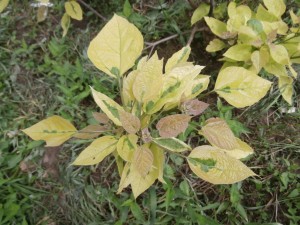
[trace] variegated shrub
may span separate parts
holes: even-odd
[[[188,145],[176,137],[181,133],[185,132],[192,118],[199,115],[207,108],[207,104],[195,98],[208,88],[209,76],[200,74],[203,67],[188,61],[191,49],[188,45],[177,52],[163,66],[163,60],[155,53],[150,57],[139,58],[143,49],[143,37],[137,28],[122,17],[114,15],[90,44],[88,50],[88,56],[95,66],[119,83],[120,97],[120,102],[115,101],[102,93],[91,88],[93,98],[103,113],[94,113],[94,118],[99,121],[99,125],[91,125],[79,131],[68,121],[58,116],[53,116],[42,121],[23,131],[34,140],[45,140],[48,146],[57,146],[71,138],[96,139],[85,149],[81,153],[72,164],[77,166],[98,164],[107,156],[111,154],[115,157],[121,178],[118,193],[130,184],[135,198],[150,187],[157,179],[161,182],[165,183],[163,175],[166,153],[179,155],[186,159],[192,171],[201,178],[214,184],[228,184],[237,182],[255,174],[239,160],[253,154],[253,149],[247,144],[235,136],[225,121],[219,118],[209,118],[198,132],[205,137],[210,144],[197,147]],[[234,102],[242,102],[246,105],[250,105],[256,102],[265,95],[270,87],[271,83],[240,67],[230,67],[223,70],[219,76],[216,85],[216,92]],[[242,92],[235,87],[243,88]],[[172,108],[172,114],[167,114]],[[167,116],[160,118],[162,114]]]
[[[283,0],[263,0],[264,6],[260,4],[254,13],[248,6],[244,5],[237,6],[235,2],[230,2],[228,6],[228,14],[229,18],[226,24],[223,22],[211,17],[204,18],[211,30],[218,38],[213,39],[205,49],[209,52],[215,52],[227,49],[223,55],[224,57],[221,59],[224,63],[219,75],[220,80],[225,72],[238,75],[243,71],[244,79],[252,79],[249,77],[255,77],[259,79],[258,75],[265,71],[269,74],[278,77],[278,86],[282,95],[286,102],[292,105],[293,89],[293,83],[297,78],[297,74],[292,65],[294,63],[300,63],[300,16],[295,14],[292,10],[289,12],[292,25],[289,27],[287,23],[283,21],[282,17],[286,10],[286,6]],[[242,107],[250,105],[243,101],[238,101],[228,97],[231,94],[228,92],[218,92],[222,97],[235,107]],[[257,83],[255,88],[259,89],[261,83]],[[201,14],[199,18],[202,18],[205,14]],[[215,87],[219,90],[219,85]],[[241,88],[237,85],[236,88]]]

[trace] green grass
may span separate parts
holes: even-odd
[[[22,134],[21,130],[50,115],[57,114],[74,122],[79,129],[94,122],[91,113],[98,110],[92,100],[88,87],[90,85],[112,97],[116,97],[117,85],[96,69],[87,58],[86,51],[89,42],[104,24],[85,9],[85,18],[83,22],[73,22],[67,38],[61,38],[61,32],[59,21],[63,7],[62,3],[55,6],[45,22],[36,25],[35,18],[36,11],[28,6],[29,2],[19,3],[15,1],[0,18],[0,130],[1,134],[0,139],[0,224],[91,224],[248,224],[300,224],[300,203],[300,163],[299,159],[300,143],[299,81],[294,88],[298,94],[295,98],[296,114],[280,114],[280,108],[287,107],[280,97],[278,92],[273,91],[259,103],[245,110],[235,110],[220,101],[215,108],[216,98],[208,95],[204,99],[213,105],[194,125],[200,125],[207,117],[218,116],[227,120],[234,132],[252,145],[255,150],[255,155],[245,162],[258,176],[233,185],[212,185],[201,180],[192,174],[183,160],[175,156],[168,156],[165,170],[167,185],[157,183],[135,201],[129,189],[116,195],[119,179],[113,157],[104,160],[99,166],[87,167],[75,167],[69,165],[89,142],[83,141],[72,141],[64,145],[56,157],[56,168],[60,176],[52,176],[50,171],[42,163],[46,150],[41,142],[32,141]],[[192,10],[186,1],[160,1],[139,2],[134,5],[140,12],[128,18],[141,29],[146,41],[153,42],[178,32],[178,37],[158,46],[159,56],[168,57],[188,41],[189,35],[183,32],[191,29],[189,20]],[[196,34],[193,44],[193,61],[208,64],[207,73],[214,74],[216,69],[211,64],[212,57],[204,51],[205,43],[209,41],[205,33]],[[121,1],[113,0],[106,4],[102,1],[91,1],[91,5],[103,15],[109,18],[113,13],[122,11]],[[203,143],[197,134],[193,134],[193,141]]]

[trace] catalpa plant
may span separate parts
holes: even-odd
[[[137,28],[122,17],[114,15],[90,44],[88,50],[88,56],[96,67],[118,82],[121,102],[117,102],[105,95],[91,88],[93,98],[103,113],[94,113],[94,117],[101,124],[97,125],[90,125],[79,131],[68,121],[58,116],[53,116],[42,121],[23,131],[34,140],[45,140],[48,146],[59,146],[72,137],[86,139],[96,138],[76,159],[72,164],[77,166],[98,164],[106,157],[112,153],[115,158],[121,178],[118,193],[130,185],[135,199],[148,188],[158,179],[161,183],[165,183],[163,175],[165,159],[165,153],[175,154],[186,159],[192,171],[199,177],[214,184],[229,184],[237,182],[255,174],[239,160],[252,154],[253,150],[250,146],[235,136],[225,121],[219,118],[209,118],[198,133],[204,136],[211,145],[191,146],[177,138],[180,133],[185,132],[191,120],[202,113],[209,105],[195,98],[208,88],[209,76],[200,74],[203,67],[188,61],[189,55],[191,50],[189,46],[184,47],[173,55],[164,66],[162,61],[155,52],[151,57],[143,57],[135,64],[143,49],[143,37]],[[219,75],[214,90],[230,102],[243,102],[243,106],[251,105],[261,99],[267,92],[270,87],[271,83],[238,67],[231,67],[230,72],[225,70]]]

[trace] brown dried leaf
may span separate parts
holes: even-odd
[[[182,106],[184,112],[189,115],[194,116],[200,115],[202,113],[208,108],[209,104],[206,103],[198,100],[196,99],[191,99],[193,100],[189,100],[183,103]]]
[[[147,127],[143,129],[142,132],[142,139],[144,143],[148,143],[152,141],[152,138],[150,133],[148,127]]]
[[[107,124],[109,123],[109,119],[106,114],[97,112],[93,112],[93,116],[95,120],[96,120],[100,123],[103,124]]]
[[[210,144],[219,148],[230,150],[232,150],[238,148],[239,146],[235,137],[229,126],[227,125],[226,121],[220,118],[211,118],[206,121],[206,124],[202,129],[200,133],[208,140]]]
[[[160,136],[166,138],[175,137],[186,130],[188,126],[188,124],[191,118],[191,116],[183,114],[177,114],[173,115],[167,116],[159,120],[156,126],[156,127],[159,132]]]
[[[73,137],[81,139],[91,139],[97,137],[102,133],[107,130],[107,128],[103,126],[99,125],[88,125],[88,126],[81,130],[73,136]]]
[[[132,114],[124,111],[119,111],[120,120],[124,129],[129,133],[132,134],[136,133],[140,128],[141,126],[139,118]]]
[[[133,170],[137,171],[142,177],[145,177],[149,172],[152,166],[154,159],[153,153],[152,152],[149,148],[144,145],[140,147],[135,151],[133,160],[132,165]]]

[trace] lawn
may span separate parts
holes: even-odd
[[[93,0],[88,1],[78,0],[83,10],[83,21],[71,20],[68,32],[63,38],[63,31],[60,22],[65,10],[64,1],[50,1],[54,4],[47,8],[48,13],[43,21],[38,22],[38,7],[33,6],[32,1],[17,1],[11,0],[8,6],[0,15],[0,217],[0,224],[36,224],[40,225],[73,224],[203,224],[293,225],[300,224],[300,84],[299,79],[300,65],[295,63],[293,66],[299,78],[293,82],[293,100],[291,105],[282,98],[276,77],[271,76],[264,71],[263,77],[272,81],[274,85],[262,99],[252,106],[240,108],[233,107],[222,98],[212,91],[223,63],[220,59],[224,51],[213,53],[205,51],[206,47],[215,36],[203,20],[191,26],[192,14],[202,1],[169,0],[133,1],[113,0],[109,1]],[[211,76],[208,91],[200,94],[199,98],[210,106],[199,116],[194,118],[185,132],[177,137],[193,146],[209,144],[194,128],[201,128],[208,118],[219,117],[226,121],[236,137],[248,143],[255,151],[242,162],[258,175],[233,184],[214,185],[199,178],[189,168],[188,163],[176,154],[165,154],[164,176],[165,184],[157,181],[135,200],[130,187],[117,194],[120,178],[114,155],[107,157],[99,164],[88,166],[75,166],[71,164],[91,141],[73,138],[65,144],[55,147],[45,147],[45,141],[34,141],[21,131],[50,116],[57,115],[67,119],[79,129],[98,122],[93,116],[93,112],[101,112],[100,108],[94,102],[90,87],[120,102],[118,82],[95,67],[87,55],[87,50],[91,41],[112,17],[115,13],[126,18],[142,32],[145,43],[142,55],[153,54],[156,50],[159,58],[164,58],[164,62],[189,42],[191,48],[190,61],[205,66],[201,73]],[[228,17],[226,10],[228,1],[216,0],[214,8],[221,21],[227,21]],[[296,0],[286,0],[287,12],[281,17],[290,25],[288,10],[292,10],[299,15],[300,2]],[[238,4],[248,5],[252,10],[256,10],[260,1],[238,0]]]

